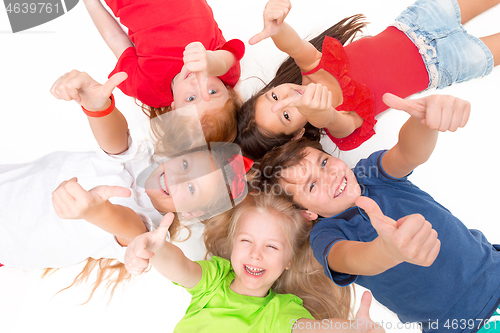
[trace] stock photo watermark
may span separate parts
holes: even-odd
[[[3,0],[12,31],[14,33],[26,30],[43,24],[53,20],[65,14],[76,6],[79,0]]]

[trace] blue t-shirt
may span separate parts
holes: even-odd
[[[411,214],[418,213],[424,216],[438,233],[441,244],[440,252],[435,261],[430,267],[423,267],[404,262],[376,276],[355,276],[332,271],[328,268],[327,256],[332,246],[338,241],[345,240],[369,242],[375,239],[378,235],[365,212],[356,206],[332,217],[321,219],[313,228],[310,238],[315,257],[325,268],[325,273],[338,285],[345,286],[354,282],[370,290],[378,301],[397,314],[402,322],[420,322],[425,332],[451,331],[456,332],[475,332],[482,324],[481,320],[490,317],[500,302],[500,254],[480,231],[469,229],[448,210],[438,203],[429,195],[407,180],[407,177],[394,178],[386,174],[379,162],[385,151],[380,151],[359,162],[353,170],[364,195],[373,199],[379,206],[385,215],[395,220]]]

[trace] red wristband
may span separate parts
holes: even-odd
[[[83,111],[87,116],[92,117],[103,117],[109,114],[114,110],[115,106],[115,100],[113,94],[110,95],[111,103],[111,104],[107,109],[99,111],[90,111],[81,106]]]

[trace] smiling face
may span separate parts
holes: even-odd
[[[231,262],[236,276],[231,285],[231,289],[235,292],[239,294],[251,296],[263,297],[267,295],[271,287],[287,267],[289,268],[291,257],[291,250],[279,221],[271,214],[264,214],[251,209],[241,217],[236,228],[233,240],[233,247],[231,255]]]
[[[205,101],[201,96],[198,81],[195,74],[188,72],[184,65],[180,72],[172,81],[172,89],[174,101],[171,108],[176,109],[195,104],[197,108],[200,118],[208,111],[222,108],[229,98],[229,93],[223,82],[217,77],[208,77],[208,84],[207,88],[210,95],[210,101]]]
[[[330,217],[340,213],[349,208],[354,206],[355,199],[361,195],[361,189],[352,170],[341,160],[334,157],[319,150],[308,147],[305,150],[306,155],[301,162],[297,165],[284,169],[281,175],[280,184],[288,194],[292,195],[295,202],[305,208],[310,212],[325,217]]]
[[[145,186],[146,191],[154,207],[161,212],[181,212],[185,218],[191,218],[203,215],[208,201],[218,195],[225,187],[225,182],[221,169],[214,171],[211,158],[208,151],[200,151],[180,156],[163,163],[153,171],[146,181]]]
[[[271,109],[277,102],[302,94],[306,87],[290,83],[286,83],[273,88],[257,99],[255,113],[255,122],[261,127],[275,134],[295,134],[301,130],[308,122],[306,118],[300,113],[296,107],[288,106],[274,112]]]

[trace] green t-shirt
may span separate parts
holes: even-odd
[[[186,290],[193,296],[185,315],[177,325],[174,332],[179,333],[221,332],[221,331],[242,333],[247,332],[290,332],[294,322],[299,319],[304,318],[314,319],[311,315],[303,306],[300,298],[291,294],[277,294],[271,289],[266,297],[247,296],[238,294],[230,289],[230,284],[236,277],[229,260],[214,256],[210,261],[197,261],[203,271],[201,280],[195,287]]]

